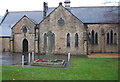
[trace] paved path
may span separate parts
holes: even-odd
[[[5,65],[10,66],[21,65],[21,58],[22,54],[20,53],[11,53],[8,52],[4,53],[0,53],[0,66],[1,64],[7,66]],[[120,54],[111,54],[105,53],[107,54],[103,53],[95,53],[97,54],[93,53],[95,54],[87,55],[73,56],[70,57],[75,58],[73,57],[77,58],[75,57],[80,58],[120,58]],[[57,55],[56,54],[55,59],[65,59],[63,60],[67,61],[67,55]],[[40,59],[44,59],[44,55],[40,55],[39,57]],[[38,59],[38,55],[36,55],[35,59]]]
[[[2,65],[8,66],[21,65],[21,58],[22,54],[20,53],[16,53],[4,52],[6,53],[1,53],[0,56],[0,63],[2,63]],[[53,58],[58,59],[65,59],[63,60],[67,61],[67,56],[62,55],[64,56],[58,55],[57,55]],[[39,55],[40,60],[41,59],[44,59],[44,55]],[[38,55],[35,55],[35,60],[38,59]]]
[[[0,67],[2,63],[3,66],[21,66],[21,58],[22,54],[20,53],[12,53],[6,52],[4,53],[0,53],[0,64],[1,62]],[[67,56],[63,55],[64,56],[58,55],[57,55],[53,58],[58,59],[65,59],[63,60],[67,61]],[[66,62],[67,63],[65,68],[61,68],[64,69],[69,69],[70,67],[70,63]],[[35,66],[25,65],[23,66],[26,67],[34,67],[45,68],[45,67]],[[44,59],[44,55],[40,55],[39,57],[40,59]],[[36,53],[35,60],[38,59],[38,55]],[[47,68],[48,68],[47,66],[46,69]]]
[[[87,58],[120,58],[120,54],[110,53],[95,53],[87,56],[89,57]]]

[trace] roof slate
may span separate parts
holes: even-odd
[[[9,26],[5,24],[5,25],[0,26],[0,37],[11,37],[11,32],[12,34],[11,30],[11,27],[7,27]]]
[[[118,7],[116,6],[109,6],[107,7],[71,7],[71,13],[84,23],[118,23]],[[11,36],[11,28],[25,15],[33,22],[36,24],[39,24],[43,19],[43,14],[42,16],[43,12],[41,11],[22,11],[24,12],[20,11],[22,12],[8,12],[8,13],[4,20],[0,26],[1,29],[0,29],[0,33],[2,29],[2,34],[0,34],[0,36]],[[47,15],[48,16],[55,8],[48,8]]]
[[[25,11],[21,12],[8,12],[8,13],[4,20],[0,26],[2,29],[0,29],[0,32],[2,32],[0,35],[1,36],[5,37],[8,36],[8,37],[11,36],[11,29],[22,17],[26,15],[30,20],[36,24],[40,24],[39,23],[42,19],[42,11]]]
[[[119,10],[118,6],[108,6],[104,7],[106,6],[101,7],[97,6],[99,7],[71,7],[71,9],[70,10],[73,15],[74,15],[80,20],[84,23],[118,23],[118,8]],[[47,14],[48,15],[56,8],[49,8]]]
[[[118,23],[118,7],[103,7],[99,8],[101,7],[90,8],[86,8],[82,7],[84,8],[71,8],[71,12],[77,17],[79,18],[77,19],[79,19],[84,23]]]
[[[24,11],[22,12],[9,12],[6,17],[2,24],[11,24],[9,25],[16,24],[23,16],[27,15],[26,16],[31,19],[31,21],[32,21],[36,24],[38,24],[42,19],[42,11]]]

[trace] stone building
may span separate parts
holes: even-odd
[[[62,5],[62,3],[59,3],[59,6],[55,8],[49,8],[46,2],[45,4],[45,1],[43,5],[44,7],[43,11],[28,11],[14,12],[10,12],[7,10],[0,24],[0,41],[2,45],[0,48],[0,51],[17,52],[30,52],[34,51],[37,53],[43,54],[46,53],[47,49],[49,46],[47,45],[51,45],[52,49],[52,52],[56,54],[66,54],[69,52],[75,55],[87,54],[94,53],[116,53],[120,52],[120,47],[119,49],[120,43],[120,37],[118,37],[120,32],[118,32],[120,28],[119,29],[118,10],[118,6],[107,6],[79,7],[70,7],[70,2],[69,0],[65,0],[65,6]],[[48,44],[48,34],[52,34],[51,35],[52,44]]]

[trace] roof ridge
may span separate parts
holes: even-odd
[[[80,6],[78,7],[70,7],[73,8],[102,8],[115,7],[119,7],[117,6]],[[14,13],[27,12],[44,12],[41,10],[32,10],[34,11],[30,10],[32,11],[9,11],[10,13]],[[55,7],[50,7],[47,9],[53,8],[57,8]]]
[[[11,13],[15,13],[26,12],[44,12],[42,10],[38,11],[40,10],[35,10],[33,11],[8,11]]]
[[[115,7],[119,7],[117,6],[80,6],[78,7],[70,7],[73,8],[102,8]]]
[[[117,6],[79,6],[77,7],[70,7],[73,8],[82,8],[80,7],[90,8],[94,7],[95,8],[108,7],[119,7]],[[51,8],[57,8],[55,7],[48,7]]]

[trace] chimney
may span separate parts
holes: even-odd
[[[43,18],[45,18],[47,14],[48,7],[48,3],[44,2],[43,5]]]
[[[62,2],[60,2],[59,5],[62,5]]]
[[[70,5],[71,1],[70,0],[66,0],[64,1],[65,7],[66,8],[69,10],[70,10]]]
[[[8,9],[6,9],[6,13],[8,13]]]

